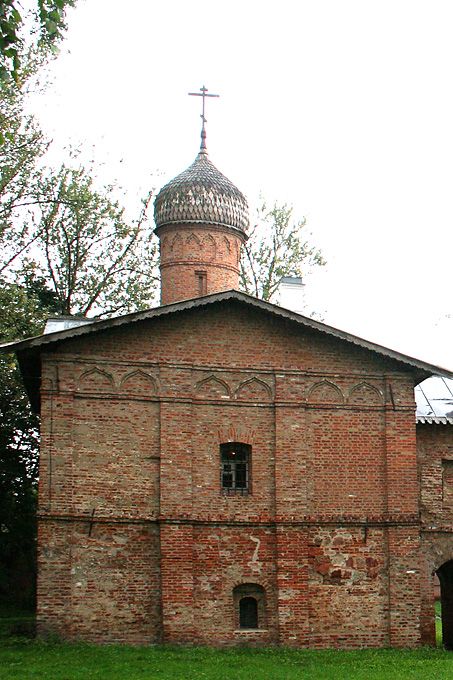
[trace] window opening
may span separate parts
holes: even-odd
[[[196,280],[197,280],[198,291],[198,295],[202,296],[207,294],[207,272],[205,271],[195,271]]]
[[[242,597],[239,603],[239,628],[258,629],[258,605],[257,600],[253,597]]]
[[[238,494],[245,495],[249,493],[250,485],[250,462],[251,446],[249,445],[236,442],[230,442],[220,445],[221,465],[221,487],[223,492],[227,494]]]
[[[255,583],[243,583],[236,586],[233,590],[234,614],[234,625],[236,629],[266,629],[266,596],[264,588],[260,585]]]

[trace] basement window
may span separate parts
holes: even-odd
[[[220,445],[220,456],[221,460],[220,479],[222,493],[226,495],[247,495],[250,491],[250,476],[251,446],[240,442],[229,442]]]
[[[264,588],[260,585],[255,583],[244,583],[235,587],[233,591],[233,599],[235,614],[235,628],[241,630],[251,630],[266,629],[266,596]]]

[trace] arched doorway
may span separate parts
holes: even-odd
[[[440,584],[441,611],[442,623],[442,640],[444,648],[448,650],[453,650],[453,560],[449,560],[440,566],[436,571]]]

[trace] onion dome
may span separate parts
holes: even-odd
[[[203,145],[194,162],[184,171],[164,186],[156,197],[154,215],[157,228],[168,224],[183,223],[202,223],[229,227],[245,233],[249,224],[249,217],[247,200],[237,187],[218,170],[209,159],[206,150]]]

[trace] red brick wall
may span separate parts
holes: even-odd
[[[453,427],[449,425],[419,424],[417,428],[417,446],[420,474],[420,507],[424,523],[453,523],[453,505],[449,502],[451,481],[448,474],[444,478],[445,468],[443,468],[443,462],[453,461],[453,442],[452,433]]]
[[[286,645],[347,646],[416,645],[420,637],[420,570],[416,558],[419,538],[413,386],[411,376],[383,357],[235,303],[227,302],[69,341],[43,359],[43,444],[40,488],[41,540],[39,587],[39,630],[57,630],[64,636],[106,641],[149,642],[155,640],[220,644],[279,642]],[[227,497],[221,493],[219,445],[230,440],[252,445],[251,494]],[[256,632],[239,629],[233,590],[245,582],[265,589],[265,616]]]

